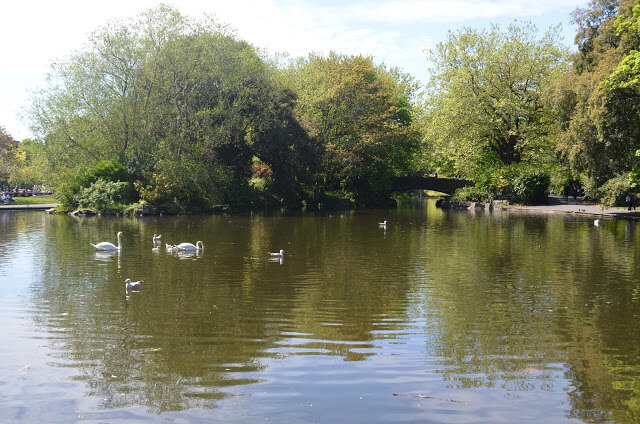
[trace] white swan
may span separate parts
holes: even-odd
[[[599,226],[599,219],[595,219],[594,222],[594,226],[597,227]]]
[[[128,277],[125,281],[126,290],[127,292],[132,291],[136,291],[140,290],[141,285],[143,282],[142,280],[134,282],[132,282]]]
[[[379,227],[386,227],[387,225],[387,220],[384,221],[379,223]]]
[[[269,253],[271,257],[276,258],[283,258],[284,256],[284,250],[281,249],[279,252],[271,252]]]
[[[101,242],[97,244],[93,245],[95,244],[90,243],[94,248],[95,250],[104,251],[112,251],[116,250],[119,251],[121,250],[121,246],[120,241],[121,243],[122,232],[118,232],[117,235],[118,244],[117,246],[111,243],[107,242]]]
[[[165,243],[165,248],[167,252],[168,252],[172,251],[175,247],[176,246]]]
[[[156,234],[154,232],[153,238],[153,242],[156,243],[160,243],[161,241],[162,235]]]
[[[181,251],[197,250],[204,249],[204,246],[202,241],[197,241],[196,245],[195,245],[191,243],[181,243],[177,245],[176,245],[172,248],[179,251]]]

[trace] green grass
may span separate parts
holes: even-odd
[[[55,198],[51,197],[14,197],[15,203],[17,205],[39,204],[50,203],[58,203],[58,202]]]

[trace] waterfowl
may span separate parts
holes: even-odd
[[[276,258],[283,258],[284,256],[284,250],[281,249],[279,252],[271,252],[269,253],[271,257]]]
[[[126,290],[127,292],[132,291],[136,291],[140,290],[141,285],[143,282],[142,280],[134,282],[132,282],[128,277],[125,281]]]
[[[155,234],[154,232],[153,238],[153,242],[156,243],[160,243],[161,241],[162,235],[158,234]]]
[[[171,251],[176,247],[174,246],[169,244],[165,244],[166,251]]]
[[[202,241],[197,241],[196,245],[195,245],[191,243],[181,243],[172,247],[176,250],[180,251],[195,250],[199,250],[204,249],[204,246]]]
[[[386,227],[387,225],[387,220],[384,221],[379,223],[379,227]]]
[[[118,232],[117,235],[118,244],[117,246],[111,243],[107,242],[101,242],[97,244],[90,243],[94,248],[95,250],[104,251],[113,251],[115,250],[120,251],[121,249],[121,243],[120,245],[121,240],[122,232]]]
[[[594,226],[597,227],[599,226],[599,219],[595,219],[594,222]]]

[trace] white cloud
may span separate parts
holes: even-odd
[[[424,77],[422,70],[426,68],[425,50],[444,37],[445,31],[463,25],[473,26],[478,20],[514,18],[527,19],[549,16],[568,22],[568,13],[576,7],[585,5],[588,0],[479,0],[380,0],[376,1],[352,0],[166,0],[186,16],[200,17],[205,13],[214,14],[220,22],[235,28],[239,37],[271,52],[286,52],[294,56],[305,55],[312,51],[322,53],[334,50],[342,53],[371,55],[388,66],[399,66],[419,79]],[[112,20],[130,18],[144,10],[157,6],[161,0],[112,0],[105,2],[88,2],[84,0],[24,0],[4,3],[2,9],[3,24],[0,28],[0,38],[3,42],[3,60],[0,65],[0,121],[17,139],[29,135],[24,127],[14,128],[16,112],[27,103],[27,89],[33,89],[34,79],[15,78],[16,74],[42,75],[47,72],[49,63],[82,48],[88,34]],[[14,93],[10,96],[3,94],[10,90]],[[30,86],[24,85],[28,79]]]

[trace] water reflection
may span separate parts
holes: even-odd
[[[72,220],[29,213],[1,221],[6,234],[0,252],[7,264],[27,270],[23,279],[16,281],[0,269],[0,286],[30,290],[29,316],[47,342],[52,369],[73,370],[73,381],[80,382],[99,403],[95,410],[122,411],[145,406],[138,419],[153,421],[153,414],[200,409],[205,417],[251,423],[275,416],[281,421],[313,422],[318,415],[334,421],[396,422],[401,421],[454,421],[529,422],[574,420],[628,423],[640,420],[640,362],[638,358],[640,317],[638,241],[629,222],[604,220],[596,230],[590,220],[561,216],[514,216],[499,212],[470,214],[437,210],[430,203],[414,203],[387,214],[388,229],[379,229],[379,212],[346,213],[341,218],[326,216],[173,217],[169,218]],[[103,239],[118,228],[126,234],[122,254],[87,261],[87,240]],[[207,254],[176,255],[151,241],[153,233],[162,233],[165,240],[196,239],[207,245]],[[142,291],[123,296],[123,280],[132,277],[146,281]],[[392,398],[394,393],[461,400],[468,404],[430,403],[425,397]],[[267,255],[271,246],[286,246],[288,260]],[[27,256],[32,258],[26,266],[18,263]],[[99,418],[113,422],[113,415]]]

